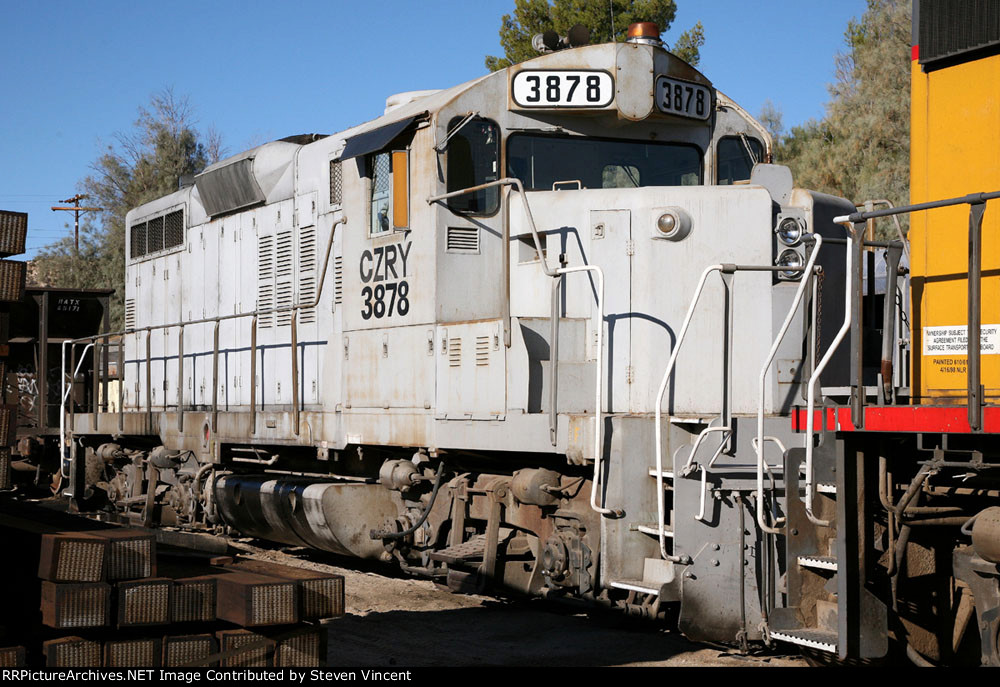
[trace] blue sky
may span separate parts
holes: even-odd
[[[482,0],[477,2],[376,0],[372,2],[213,0],[154,3],[114,0],[20,2],[0,0],[5,31],[0,48],[0,199],[1,209],[29,212],[29,253],[67,233],[68,214],[49,211],[58,200],[72,196],[105,145],[113,143],[115,132],[128,130],[150,95],[167,87],[190,100],[200,127],[218,129],[230,154],[275,138],[303,132],[331,133],[381,114],[387,96],[400,91],[448,87],[484,74],[484,55],[502,55],[498,35],[501,15],[513,11],[513,0]],[[821,115],[848,20],[865,12],[865,0],[678,0],[677,18],[665,37],[668,43],[700,19],[707,35],[700,69],[723,91],[755,115],[768,98],[783,112],[786,129]]]

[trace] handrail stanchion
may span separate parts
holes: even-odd
[[[773,534],[779,534],[783,532],[780,526],[785,518],[776,519],[774,528],[765,522],[764,495],[764,410],[766,390],[766,375],[800,305],[807,286],[812,279],[814,266],[823,242],[822,236],[813,233],[814,244],[808,258],[791,305],[780,329],[774,340],[759,374],[758,385],[758,403],[756,449],[757,455],[757,523],[763,531]],[[811,338],[815,340],[815,320],[811,329]]]

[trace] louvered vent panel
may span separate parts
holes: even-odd
[[[275,265],[274,260],[274,238],[270,236],[261,236],[258,240],[258,296],[257,309],[262,313],[258,317],[258,327],[263,328],[271,328],[274,324],[274,313],[268,312],[275,307],[274,294]]]
[[[489,366],[489,336],[477,336],[476,341],[476,366]]]
[[[334,260],[334,301],[335,305],[341,305],[343,298],[343,256],[336,256]]]
[[[291,323],[291,307],[294,303],[293,272],[293,248],[292,243],[293,235],[291,231],[284,231],[277,234],[275,257],[275,276],[276,280],[275,295],[275,307],[284,311],[276,313],[276,322],[278,326],[285,326]]]
[[[164,218],[164,247],[169,248],[181,245],[184,241],[184,219],[182,210],[178,210],[167,214]]]
[[[462,341],[460,337],[455,337],[448,340],[448,351],[449,367],[461,367],[462,349]]]
[[[136,327],[136,304],[135,299],[126,299],[125,304],[125,326],[128,331]]]
[[[317,259],[316,250],[316,230],[313,225],[300,230],[299,239],[299,288],[298,303],[307,304],[315,301],[316,291],[316,263]],[[316,322],[316,308],[303,308],[299,313],[299,322],[305,324]]]
[[[147,222],[140,222],[132,225],[130,229],[130,257],[135,258],[140,257],[146,254],[146,246]]]
[[[479,242],[479,231],[477,227],[447,227],[447,252],[459,252],[478,253],[480,249]]]
[[[164,219],[162,216],[148,220],[147,227],[147,253],[152,253],[163,250],[164,246],[163,237],[164,227]]]
[[[330,205],[342,205],[342,174],[341,163],[338,161],[330,161]]]

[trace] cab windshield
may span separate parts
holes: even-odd
[[[507,149],[508,174],[521,180],[527,190],[545,190],[577,188],[627,188],[649,186],[685,186],[702,184],[701,152],[695,145],[548,135],[516,134],[509,137]]]

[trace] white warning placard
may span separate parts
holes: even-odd
[[[968,335],[966,326],[938,326],[923,328],[923,356],[968,355]],[[1000,354],[1000,325],[992,324],[983,324],[981,328],[980,348],[982,355]]]

